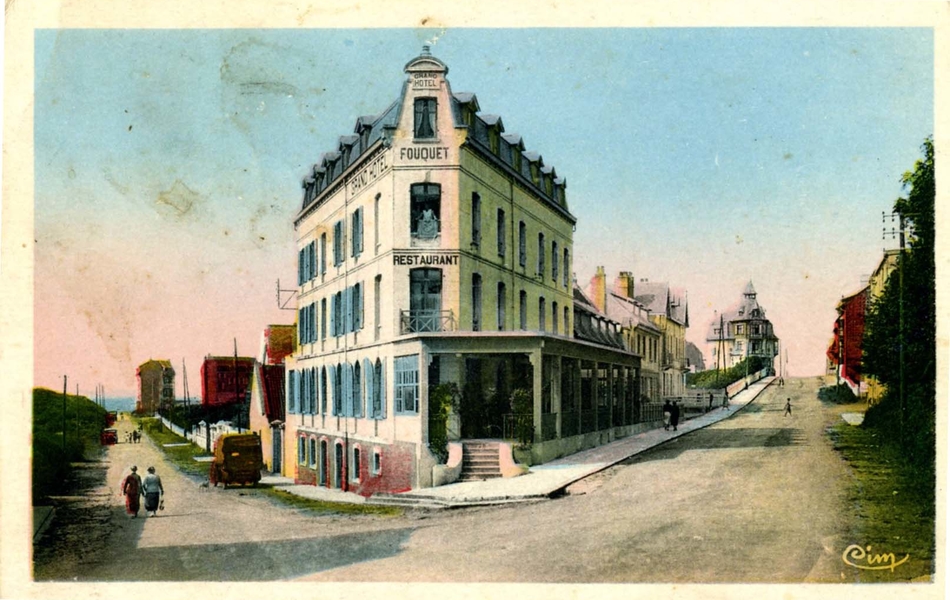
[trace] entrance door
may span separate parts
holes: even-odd
[[[342,488],[344,465],[344,454],[343,447],[340,443],[335,446],[335,466],[333,487],[338,489]]]
[[[327,443],[326,439],[320,442],[319,465],[319,486],[328,487],[327,474],[327,458],[328,460]]]
[[[282,433],[279,427],[274,427],[273,430],[272,441],[273,439],[272,448],[272,471],[277,474],[281,473],[282,465]]]
[[[438,269],[419,268],[410,270],[410,311],[409,332],[441,331],[441,301],[442,271]]]

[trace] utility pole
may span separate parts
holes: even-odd
[[[67,392],[67,375],[64,375],[64,384],[62,408],[62,451],[65,459],[66,453],[66,414]]]
[[[899,405],[900,441],[902,446],[907,445],[905,436],[907,427],[906,418],[905,375],[904,352],[905,343],[904,334],[904,279],[903,274],[906,261],[906,241],[907,215],[900,213],[891,213],[889,216],[892,226],[889,232],[886,227],[888,216],[882,212],[882,221],[885,225],[883,232],[883,237],[891,236],[892,240],[896,233],[899,240],[899,256],[897,265],[899,292],[899,312],[898,335],[899,357]],[[898,220],[898,231],[893,230],[895,216]]]
[[[899,239],[900,245],[899,266],[898,270],[899,276],[899,371],[900,421],[901,442],[902,446],[905,444],[906,420],[905,377],[904,354],[904,303],[903,299],[904,285],[904,279],[903,275],[905,264],[905,218],[902,213],[899,217],[900,235]]]

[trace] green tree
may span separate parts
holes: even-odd
[[[884,432],[885,440],[900,444],[909,463],[915,468],[933,471],[935,452],[935,360],[936,356],[935,255],[934,205],[935,199],[934,150],[932,139],[928,138],[922,146],[923,158],[916,162],[913,170],[905,173],[901,179],[906,195],[895,201],[894,208],[908,232],[906,250],[899,255],[896,269],[887,282],[884,293],[873,302],[868,312],[863,347],[864,352],[863,363],[865,373],[874,377],[887,386],[887,392],[881,402],[867,412],[866,425]],[[901,394],[901,371],[903,367],[903,408]],[[903,361],[901,365],[901,347],[903,343]]]

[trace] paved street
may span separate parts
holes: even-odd
[[[236,489],[202,488],[161,463],[159,452],[148,444],[114,446],[107,481],[112,494],[99,490],[99,498],[111,503],[113,532],[104,551],[78,560],[45,560],[42,551],[37,556],[37,579],[120,580],[124,579],[215,580],[309,579],[343,581],[718,582],[835,581],[839,579],[845,467],[822,432],[831,415],[817,400],[818,379],[791,380],[785,388],[770,386],[756,401],[732,418],[667,443],[574,484],[563,498],[528,504],[409,514],[401,517],[313,517]],[[157,518],[129,520],[123,513],[117,487],[124,470],[134,462],[141,468],[156,463],[167,490],[166,510]],[[792,399],[793,416],[782,416],[786,397]]]
[[[731,419],[683,437],[573,485],[567,497],[529,506],[466,511],[416,530],[399,554],[382,560],[317,573],[308,579],[327,580],[601,582],[775,582],[836,581],[840,576],[842,514],[846,468],[822,433],[828,416],[817,399],[818,379],[792,380],[783,389],[771,385],[756,402]],[[792,399],[793,416],[783,417],[785,398]]]

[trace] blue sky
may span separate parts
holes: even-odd
[[[55,387],[64,368],[91,387],[99,381],[119,395],[134,387],[134,366],[151,357],[185,359],[195,375],[205,353],[230,353],[234,336],[248,353],[255,352],[265,323],[292,321],[293,315],[275,308],[274,280],[295,281],[292,217],[301,199],[300,181],[308,169],[361,115],[379,113],[398,96],[404,76],[401,68],[429,41],[433,53],[449,65],[452,90],[475,92],[484,112],[497,114],[568,181],[568,202],[577,219],[574,268],[582,284],[603,264],[611,277],[623,269],[638,277],[668,281],[689,291],[691,326],[686,338],[700,344],[715,310],[729,307],[750,278],[788,351],[793,374],[820,373],[838,298],[855,290],[881,257],[880,215],[901,192],[899,178],[920,155],[920,144],[933,130],[933,34],[931,29],[843,28],[733,28],[729,29],[171,30],[37,30],[35,124],[37,347],[36,384]],[[185,213],[159,200],[170,193],[191,206]]]

